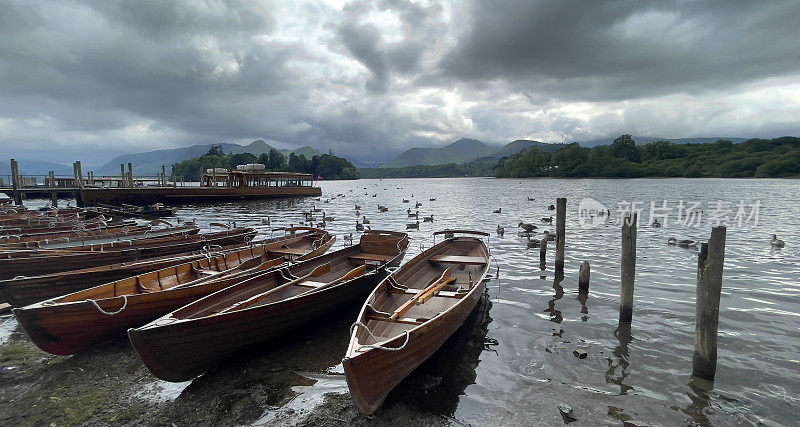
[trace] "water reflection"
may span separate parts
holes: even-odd
[[[463,324],[444,345],[390,393],[383,406],[387,407],[400,402],[422,411],[453,417],[460,399],[469,385],[474,384],[477,376],[476,370],[480,362],[480,356],[483,351],[497,351],[493,348],[498,345],[498,340],[486,336],[492,319],[489,314],[492,304],[487,292],[479,300],[475,308]]]
[[[691,417],[694,421],[700,425],[709,425],[711,424],[705,413],[710,404],[711,400],[709,395],[713,388],[713,381],[711,381],[692,375],[688,384],[690,390],[687,394],[691,402],[688,406],[682,409],[682,412]]]
[[[631,330],[629,324],[622,324],[615,330],[614,335],[619,343],[614,349],[612,353],[614,357],[607,358],[608,364],[608,368],[605,374],[605,378],[607,383],[619,386],[620,390],[619,394],[624,395],[634,388],[624,383],[629,375],[629,351],[628,346],[632,340]]]
[[[550,314],[550,321],[558,324],[562,323],[563,319],[562,312],[554,307],[557,301],[564,297],[564,289],[561,283],[564,279],[564,275],[563,271],[557,271],[554,275],[553,290],[554,288],[555,293],[552,298],[548,302],[548,308],[544,311]]]

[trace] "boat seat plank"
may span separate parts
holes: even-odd
[[[222,273],[219,271],[211,270],[209,269],[195,268],[196,275],[200,278],[213,276]]]
[[[348,257],[352,260],[361,260],[368,261],[366,260],[374,261],[387,262],[392,260],[395,256],[391,255],[387,255],[368,253],[363,253],[359,254],[355,254]]]
[[[459,299],[468,293],[465,291],[457,292],[459,291],[440,291],[433,297],[437,297],[454,298]],[[393,291],[393,293],[399,294],[414,295],[419,291],[415,289],[410,289],[403,292],[399,291]]]
[[[296,283],[297,286],[304,286],[314,288],[318,288],[326,285],[328,283],[306,280],[308,281],[304,281]]]
[[[274,249],[269,249],[268,252],[283,255],[305,255],[308,251],[307,249],[293,248],[276,248]]]
[[[445,255],[437,255],[428,259],[432,262],[447,263],[467,264],[474,265],[482,265],[487,263],[486,259],[482,257],[476,256]]]

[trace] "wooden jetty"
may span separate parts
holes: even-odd
[[[6,194],[20,204],[24,198],[47,198],[57,201],[58,197],[74,197],[80,206],[105,204],[118,205],[127,204],[141,206],[157,203],[173,204],[187,202],[200,202],[226,200],[274,198],[284,197],[321,196],[321,189],[315,185],[314,175],[308,174],[285,172],[270,172],[253,167],[230,171],[220,168],[208,169],[199,186],[190,186],[178,185],[174,172],[170,183],[163,167],[159,176],[134,178],[131,163],[127,169],[121,164],[121,175],[114,177],[96,177],[90,172],[87,178],[84,178],[80,162],[73,163],[74,177],[67,178],[54,176],[52,172],[42,180],[43,184],[39,185],[36,177],[24,177],[19,174],[18,162],[11,158],[11,186],[4,185],[0,186],[0,193]]]

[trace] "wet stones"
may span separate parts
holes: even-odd
[[[573,409],[568,405],[564,403],[560,403],[558,406],[558,410],[563,418],[565,423],[570,423],[578,420],[574,413]]]

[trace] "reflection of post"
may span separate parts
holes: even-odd
[[[629,359],[629,351],[628,346],[632,339],[630,324],[620,324],[618,328],[614,331],[614,336],[618,339],[619,343],[614,349],[612,353],[619,364],[614,365],[614,359],[608,357],[608,368],[605,374],[606,383],[618,385],[620,388],[620,394],[623,395],[634,388],[624,383],[629,375],[628,370],[630,364]],[[619,367],[619,372],[616,371]]]
[[[587,294],[589,290],[590,274],[590,265],[588,261],[584,261],[580,266],[579,277],[579,294]]]
[[[565,234],[566,206],[566,198],[557,198],[556,215],[556,246],[555,269],[557,271],[563,271],[564,267]]]
[[[708,243],[703,243],[698,258],[696,301],[696,323],[693,360],[693,374],[706,379],[713,380],[715,375],[717,354],[717,338],[721,289],[726,236],[726,227],[721,226],[712,228],[711,237]]]
[[[625,217],[622,227],[622,245],[621,268],[621,282],[620,313],[619,320],[620,324],[630,324],[632,320],[636,254],[636,243],[638,214],[634,213]]]

